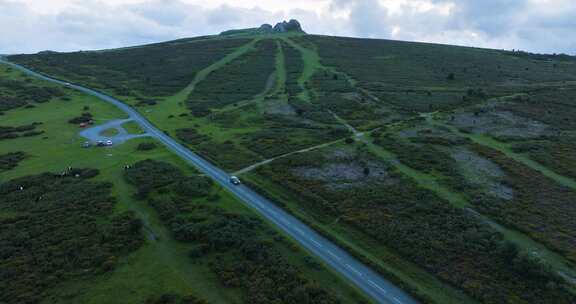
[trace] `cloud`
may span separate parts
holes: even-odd
[[[141,3],[132,7],[128,6],[126,10],[130,10],[144,18],[152,20],[160,25],[171,26],[178,26],[185,22],[191,12],[200,10],[201,7],[186,4],[176,0],[159,0]]]
[[[409,40],[496,48],[521,49],[538,52],[576,53],[576,42],[569,38],[576,27],[576,2],[569,0],[326,0],[294,0],[285,2],[257,0],[216,0],[212,1],[188,0],[59,0],[57,5],[47,5],[55,0],[47,0],[40,5],[33,0],[0,0],[0,53],[35,52],[48,49],[60,51],[121,47],[201,35],[214,34],[228,29],[252,27],[292,18],[298,18],[308,32],[319,34]]]
[[[569,0],[399,0],[333,0],[329,9],[335,12],[345,11],[354,36],[388,38],[404,40],[442,43],[493,48],[520,49],[536,52],[557,53],[562,52],[576,54],[576,41],[567,38],[576,27],[576,2]]]
[[[168,38],[169,39],[177,37],[179,33],[174,29],[155,20],[141,15],[135,6],[131,9],[120,9],[94,1],[84,1],[80,4],[72,5],[57,14],[39,14],[35,12],[28,6],[0,0],[0,11],[2,15],[0,19],[0,53],[31,52],[47,49],[58,50],[72,50],[117,47],[133,44],[150,42]]]
[[[343,4],[350,9],[350,24],[356,33],[361,33],[362,36],[374,38],[391,35],[392,29],[392,24],[387,20],[389,14],[387,9],[378,2],[378,0],[365,0],[363,1],[356,1],[352,4],[350,0]],[[341,3],[345,1],[340,0]]]
[[[481,1],[469,0],[459,0],[453,2],[453,10],[451,26],[455,29],[472,29],[495,36],[498,36],[504,33],[503,29],[508,29],[514,26],[520,16],[519,12],[524,12],[528,5],[528,1],[524,0],[485,0]]]

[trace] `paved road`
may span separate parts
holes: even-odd
[[[113,143],[113,145],[118,145],[135,138],[146,137],[151,136],[148,134],[130,134],[121,126],[124,124],[133,120],[129,118],[130,119],[112,120],[107,122],[103,124],[87,128],[81,131],[80,135],[88,140],[93,144],[95,144],[99,141],[104,141],[111,140]],[[112,136],[106,136],[102,135],[102,132],[109,129],[115,129],[119,132]]]
[[[376,303],[397,304],[414,304],[418,302],[400,289],[360,262],[343,250],[311,229],[306,225],[271,202],[245,186],[235,186],[229,183],[229,175],[192,152],[161,131],[131,107],[116,99],[96,91],[80,86],[68,83],[42,75],[10,62],[0,57],[0,61],[8,64],[32,76],[55,83],[61,84],[97,97],[116,106],[128,114],[130,118],[137,122],[145,131],[156,138],[172,151],[210,177],[236,196],[244,203],[254,209],[321,259],[328,265],[346,278],[372,298]]]

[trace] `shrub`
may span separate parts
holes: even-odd
[[[198,197],[203,197],[208,195],[213,184],[212,180],[206,177],[200,176],[189,176],[191,177],[182,178],[179,182],[175,183],[173,188],[176,194],[182,196],[191,198]]]
[[[92,114],[88,112],[84,112],[78,117],[73,118],[68,121],[68,122],[72,124],[76,124],[87,123],[94,119],[93,118]]]
[[[149,151],[157,148],[157,146],[155,143],[151,142],[144,142],[146,143],[141,143],[137,146],[137,150],[140,151]]]
[[[96,274],[112,270],[116,265],[117,259],[138,249],[143,243],[139,221],[133,213],[114,214],[116,200],[111,196],[112,184],[87,180],[97,170],[89,169],[74,169],[70,172],[80,172],[82,176],[46,173],[14,179],[0,184],[0,210],[16,216],[0,217],[0,267],[1,271],[0,282],[1,289],[0,302],[9,304],[24,303],[38,303],[44,300],[46,293],[59,285],[78,280],[92,280]]]
[[[16,167],[18,164],[20,162],[26,158],[26,154],[23,152],[11,152],[13,153],[9,153],[1,155],[0,156],[0,172],[10,170]]]

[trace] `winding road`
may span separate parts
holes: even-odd
[[[129,117],[140,125],[144,131],[161,142],[169,149],[218,183],[237,197],[241,201],[255,210],[322,260],[329,266],[362,290],[377,303],[396,304],[414,304],[419,302],[402,290],[386,280],[380,275],[316,232],[299,220],[277,206],[272,202],[243,185],[237,186],[231,184],[227,173],[211,164],[180,144],[153,125],[144,117],[128,105],[114,98],[91,89],[52,78],[38,73],[16,64],[8,61],[0,56],[0,63],[5,63],[25,73],[40,79],[67,86],[95,97],[114,105],[126,113]]]

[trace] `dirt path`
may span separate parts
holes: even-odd
[[[267,164],[270,163],[275,160],[283,158],[288,157],[295,154],[304,153],[323,148],[343,141],[343,139],[339,139],[339,140],[334,141],[307,148],[300,150],[281,155],[273,158],[268,159],[245,168],[240,170],[233,173],[235,175],[240,175],[251,171],[259,167]]]
[[[353,133],[355,137],[360,137],[364,135],[365,134],[364,132],[360,132],[346,121],[339,116],[337,114],[330,110],[328,110],[329,113],[333,115],[336,120],[344,126],[352,133]]]

